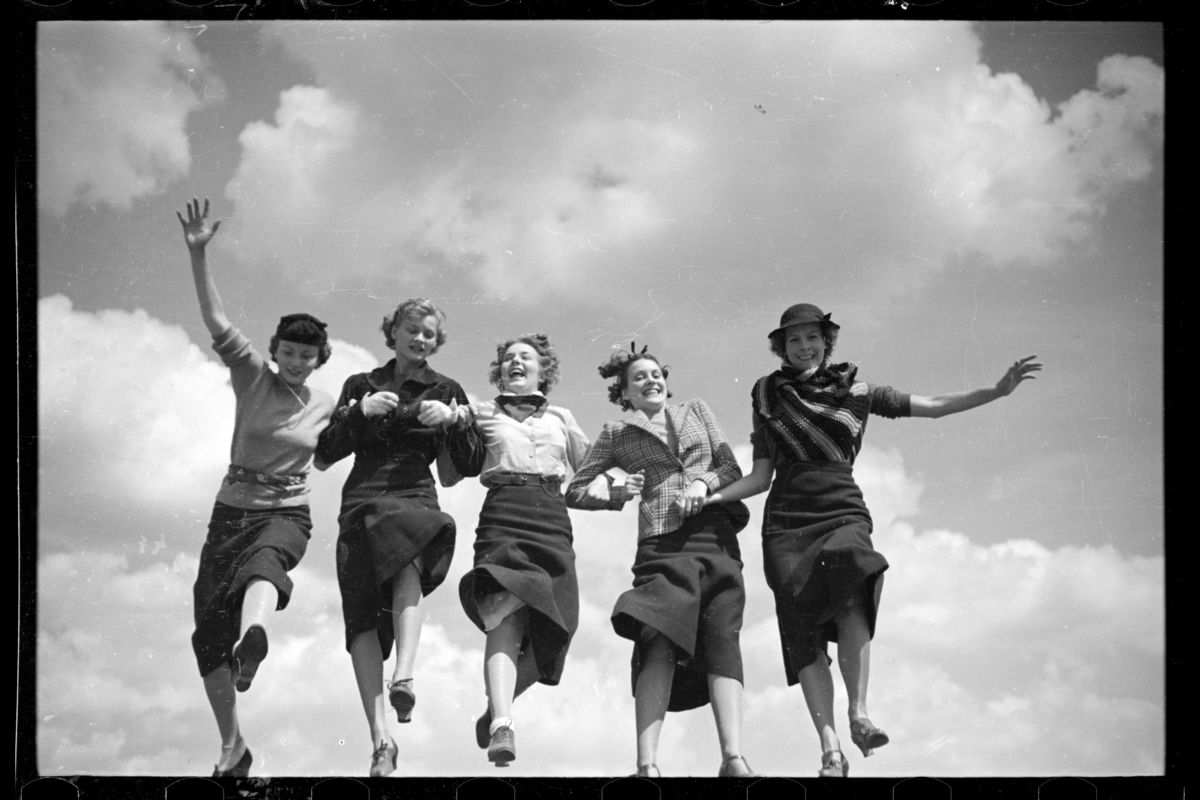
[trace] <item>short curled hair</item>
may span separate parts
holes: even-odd
[[[820,322],[821,334],[825,344],[824,360],[828,362],[834,350],[838,337],[839,326],[826,322]],[[769,334],[769,346],[772,353],[786,363],[788,361],[786,351],[786,329]]]
[[[384,333],[386,346],[391,350],[397,345],[393,333],[395,325],[403,318],[411,318],[422,319],[428,316],[433,316],[437,319],[438,327],[435,345],[429,354],[431,355],[437,352],[447,339],[447,335],[444,326],[446,315],[428,299],[419,297],[405,300],[398,305],[393,313],[384,317],[380,329]]]
[[[325,364],[331,356],[332,352],[332,348],[328,341],[318,346],[318,355],[317,368]],[[269,352],[272,361],[277,363],[276,354],[279,344],[282,340],[277,333],[270,338],[269,345]],[[300,342],[296,343],[306,346],[314,346]]]
[[[548,335],[539,332],[523,334],[498,345],[496,358],[489,366],[489,382],[501,389],[503,388],[502,367],[505,355],[509,348],[518,343],[528,344],[537,354],[540,368],[537,389],[544,394],[548,394],[551,388],[559,380],[559,359]]]
[[[628,386],[628,367],[640,360],[650,360],[659,365],[665,381],[669,376],[669,368],[656,356],[647,352],[649,347],[644,345],[641,351],[636,351],[631,341],[629,352],[623,349],[614,350],[608,359],[597,368],[601,377],[606,379],[616,377],[616,381],[608,386],[608,397],[610,402],[619,405],[622,410],[629,411],[636,407],[622,396]],[[667,395],[668,399],[673,396],[668,388]]]

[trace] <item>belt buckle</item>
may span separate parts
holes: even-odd
[[[526,485],[528,481],[528,477],[523,473],[518,475],[518,479],[519,485]]]

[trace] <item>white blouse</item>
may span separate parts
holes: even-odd
[[[487,400],[471,406],[471,410],[486,447],[486,457],[480,476],[481,483],[489,486],[488,477],[490,473],[505,472],[533,474],[565,480],[569,471],[573,473],[586,454],[591,443],[567,408],[547,405],[520,421],[504,412],[494,401]]]

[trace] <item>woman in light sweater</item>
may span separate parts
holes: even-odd
[[[206,248],[221,222],[208,223],[209,202],[192,199],[185,218],[177,212],[191,258],[191,266],[202,317],[213,339],[213,347],[228,369],[237,401],[230,467],[217,494],[194,588],[195,622],[192,645],[223,744],[212,777],[246,777],[253,759],[239,726],[236,692],[248,691],[268,650],[271,613],[286,608],[293,588],[288,575],[305,553],[311,530],[306,479],[318,439],[333,412],[333,400],[327,393],[305,386],[307,378],[332,354],[323,322],[308,314],[290,314],[281,319],[269,346],[270,360],[277,364],[276,370],[227,319],[206,256]]]

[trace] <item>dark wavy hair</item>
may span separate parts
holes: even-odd
[[[270,340],[268,349],[271,360],[277,363],[276,352],[281,341],[290,341],[300,345],[318,347],[318,368],[328,361],[332,353],[332,348],[328,341],[325,323],[310,314],[297,313],[283,316]]]
[[[438,323],[438,329],[435,344],[429,355],[437,352],[447,339],[445,328],[446,315],[430,300],[418,297],[408,299],[399,304],[393,313],[384,317],[380,329],[384,333],[386,346],[390,349],[394,349],[396,343],[392,332],[397,322],[404,318],[411,318],[422,319],[427,316],[434,316]]]
[[[539,332],[523,334],[498,345],[496,359],[489,365],[489,382],[498,387],[502,388],[502,365],[507,350],[516,343],[528,344],[538,354],[540,369],[537,389],[546,395],[559,378],[559,359],[548,335]]]
[[[838,327],[830,323],[820,322],[821,333],[825,346],[824,361],[828,363],[838,339]],[[786,351],[786,329],[769,335],[769,347],[772,353],[786,363],[788,361]]]
[[[649,347],[644,345],[640,352],[636,350],[632,341],[628,352],[623,349],[614,350],[607,360],[597,368],[601,377],[607,379],[615,377],[618,379],[608,386],[609,401],[620,406],[625,411],[633,410],[635,406],[622,396],[628,386],[628,368],[634,363],[640,360],[650,360],[659,365],[665,381],[669,376],[669,368],[656,356],[647,352]],[[673,397],[668,387],[667,398]]]

